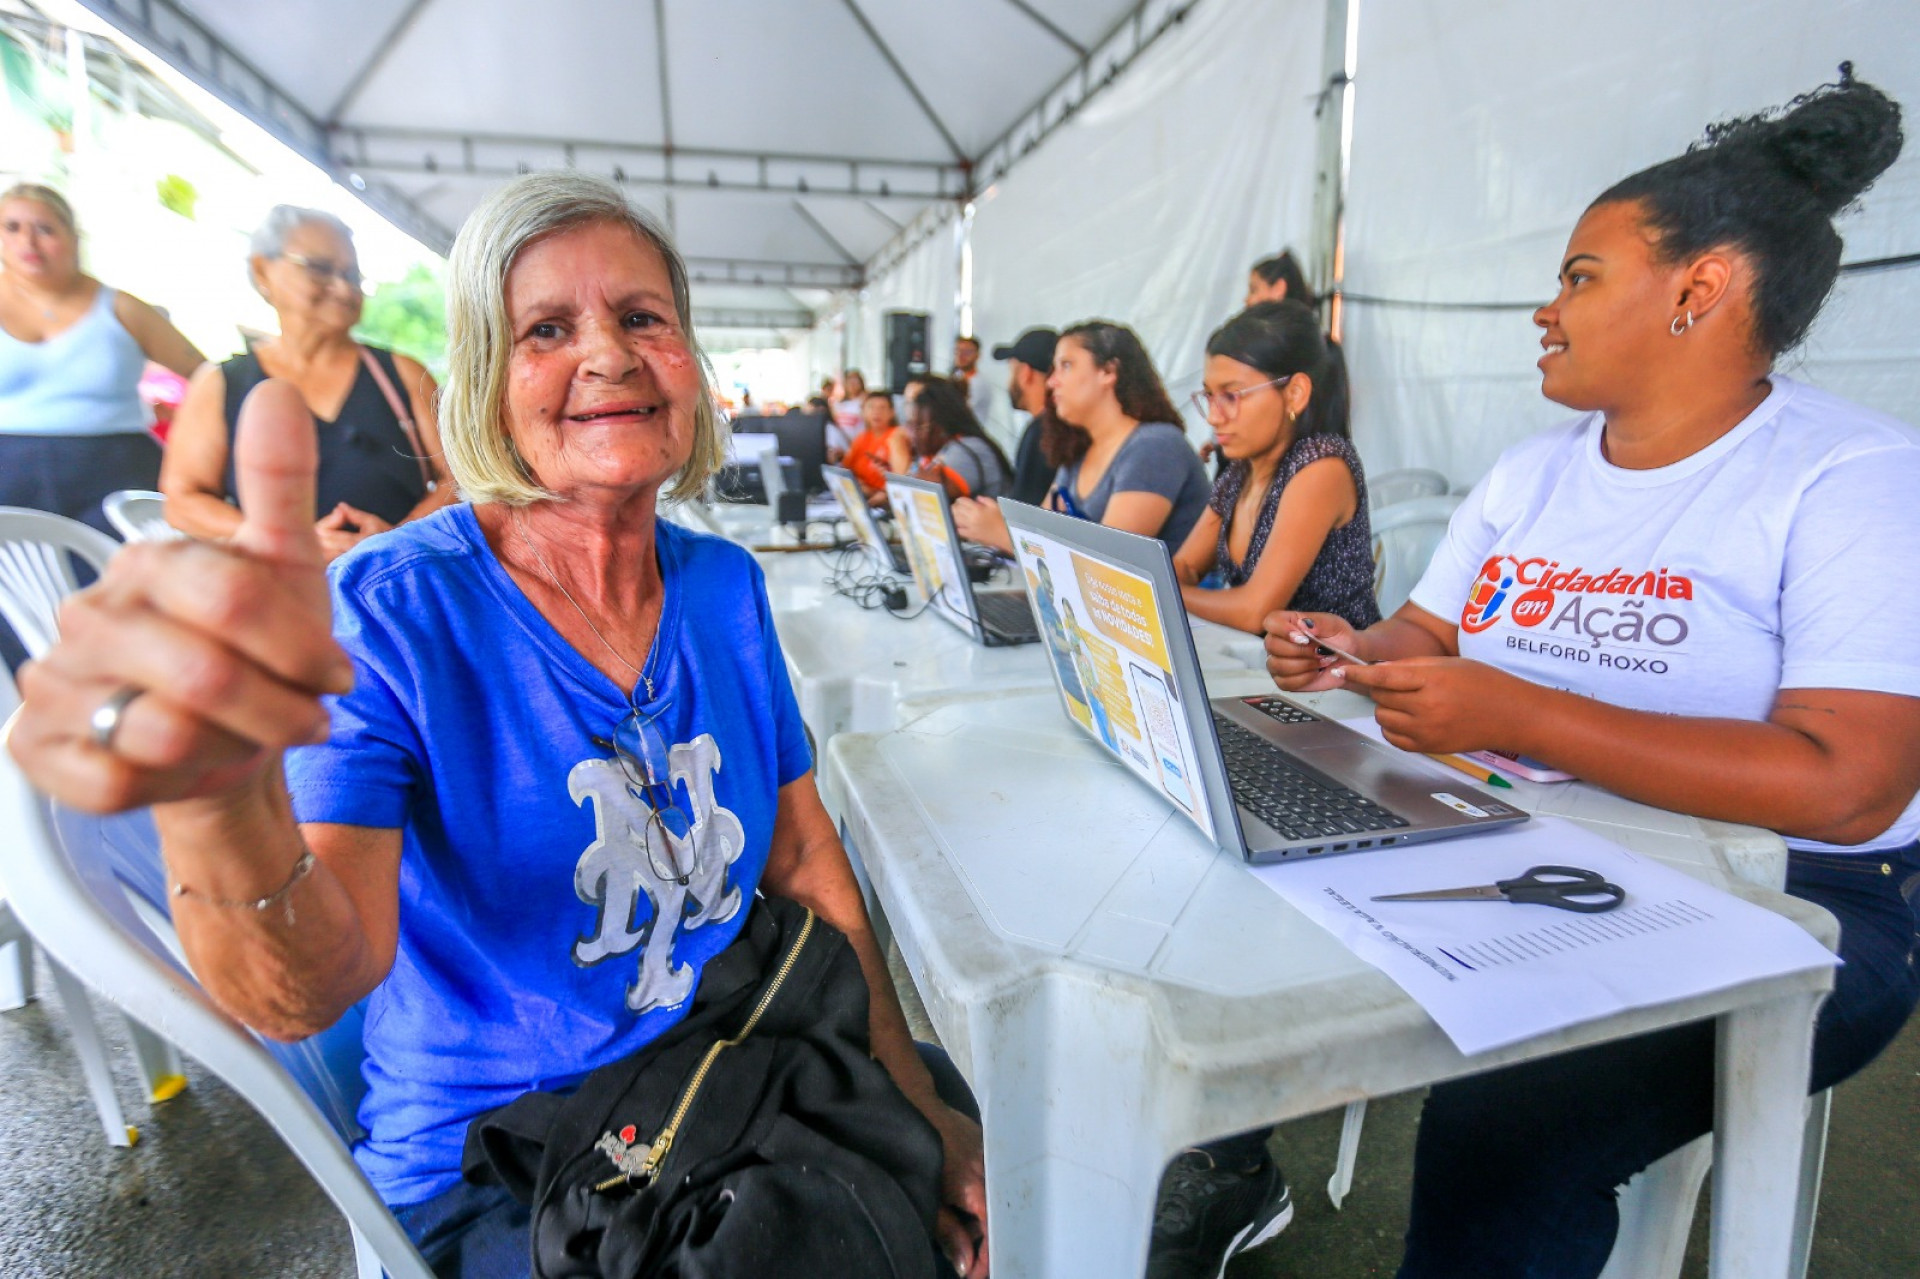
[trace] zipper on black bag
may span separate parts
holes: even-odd
[[[610,1157],[621,1172],[592,1186],[597,1195],[623,1188],[644,1188],[659,1179],[670,1156],[681,1127],[716,1060],[724,1050],[747,1040],[788,978],[813,930],[816,914],[808,907],[798,934],[749,1017],[735,1036],[718,1040],[708,1048],[688,1080],[658,1133],[646,1146],[644,1155],[634,1159],[640,1148],[622,1140],[617,1133],[604,1133],[594,1148]]]

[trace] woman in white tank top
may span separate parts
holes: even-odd
[[[186,376],[204,362],[201,354],[152,307],[85,274],[79,267],[79,236],[71,208],[59,194],[41,185],[19,184],[0,194],[0,504],[50,510],[110,531],[99,509],[102,496],[121,488],[155,489],[161,451],[147,430],[149,417],[137,394],[137,384],[148,359]]]

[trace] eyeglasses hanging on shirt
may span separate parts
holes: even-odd
[[[656,723],[657,716],[643,717],[636,706],[616,724],[610,737],[594,736],[590,739],[597,748],[608,752],[621,767],[631,795],[645,803],[650,811],[650,827],[658,825],[670,866],[664,870],[657,861],[651,829],[645,839],[645,851],[650,869],[661,881],[672,880],[685,887],[690,881],[693,866],[682,872],[679,866],[678,844],[686,843],[691,851],[694,824],[689,814],[674,799],[667,745]],[[690,859],[697,864],[697,854]]]

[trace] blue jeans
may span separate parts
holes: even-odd
[[[1605,1267],[1617,1233],[1616,1187],[1651,1163],[1711,1130],[1715,1089],[1715,1026],[1710,1020],[1506,1068],[1434,1087],[1425,1106],[1416,1145],[1412,1209],[1400,1279],[1591,1279]],[[1896,1037],[1920,998],[1920,971],[1915,971],[1917,914],[1899,891],[1920,870],[1920,844],[1892,852],[1844,855],[1790,854],[1787,890],[1832,912],[1841,923],[1841,968],[1815,1028],[1811,1089],[1827,1089],[1864,1067]]]
[[[395,1207],[392,1211],[440,1279],[528,1279],[531,1258],[530,1211],[501,1187],[462,1182],[434,1198],[415,1205]],[[977,1121],[980,1113],[970,1089],[943,1050],[927,1044],[917,1044],[921,1057],[932,1075],[937,1092],[945,1104]]]

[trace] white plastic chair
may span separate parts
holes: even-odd
[[[1391,616],[1406,600],[1426,568],[1445,533],[1451,517],[1464,495],[1428,495],[1370,511],[1375,567],[1375,593],[1382,615]]]
[[[1709,1133],[1655,1162],[1620,1188],[1618,1196],[1619,1228],[1614,1249],[1599,1279],[1679,1279],[1701,1189],[1711,1166],[1713,1137]],[[1790,1279],[1804,1279],[1808,1269],[1823,1170],[1831,1102],[1830,1089],[1808,1099],[1799,1193],[1796,1206]],[[1350,1103],[1345,1110],[1337,1167],[1326,1189],[1336,1210],[1350,1189],[1367,1103],[1363,1100]]]
[[[1425,497],[1446,495],[1449,490],[1449,480],[1443,473],[1426,468],[1403,468],[1367,476],[1368,501],[1369,511],[1376,511],[1401,503]]]
[[[86,525],[46,512],[0,507],[0,617],[11,627],[31,657],[41,657],[57,637],[57,612],[61,601],[78,586],[73,563],[77,559],[98,574],[119,545]],[[128,1124],[113,1088],[111,1071],[83,985],[57,962],[49,962],[54,984],[65,1008],[82,1073],[110,1145],[128,1148],[138,1140],[137,1127]],[[19,1008],[33,997],[33,938],[0,896],[0,1009]],[[136,1024],[129,1023],[130,1038],[151,1100],[159,1102],[175,1097],[187,1084],[174,1048]],[[9,714],[18,697],[9,675],[0,670],[0,698]]]
[[[0,829],[13,833],[4,871],[19,918],[76,978],[196,1058],[257,1109],[349,1220],[360,1279],[430,1279],[431,1271],[352,1159],[353,1107],[359,1093],[360,1021],[357,1009],[334,1030],[294,1045],[265,1045],[219,1010],[187,969],[166,916],[164,880],[150,815],[141,812],[100,819],[51,804],[33,791],[9,758],[0,758]]]
[[[120,545],[91,527],[52,513],[13,507],[0,507],[0,618],[10,626],[31,658],[43,655],[57,638],[57,614],[61,601],[79,587],[73,564],[76,559],[98,574]]]
[[[1679,1279],[1700,1191],[1712,1163],[1712,1137],[1708,1134],[1651,1165],[1622,1188],[1619,1195],[1620,1228],[1613,1253],[1599,1279]],[[1808,1099],[1789,1279],[1804,1279],[1808,1269],[1822,1178],[1831,1102],[1830,1089]]]
[[[126,542],[184,540],[188,535],[168,524],[164,514],[165,497],[161,493],[141,490],[122,490],[109,494],[102,502],[102,509],[105,516]]]

